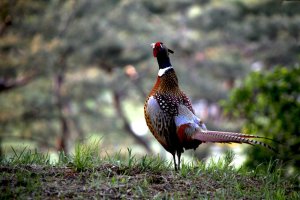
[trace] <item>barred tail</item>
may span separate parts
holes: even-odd
[[[235,132],[229,132],[225,131],[227,132],[221,131],[213,131],[209,130],[208,132],[213,133],[219,133],[228,134],[234,136],[236,136],[246,138],[258,138],[262,139],[271,140],[271,141],[279,143],[279,142],[273,139],[261,136],[252,135],[248,134],[246,134]]]
[[[230,132],[216,131],[211,131],[207,130],[209,131],[204,131],[195,133],[192,137],[194,139],[199,140],[203,142],[224,143],[244,143],[252,145],[259,145],[269,149],[275,152],[277,151],[272,147],[269,145],[262,142],[251,139],[252,138],[259,138],[273,140],[271,139],[259,136],[245,134],[239,133]]]

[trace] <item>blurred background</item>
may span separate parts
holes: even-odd
[[[176,53],[171,58],[182,88],[191,99],[197,115],[203,119],[210,130],[240,131],[274,138],[280,142],[274,144],[284,156],[280,157],[290,173],[297,171],[300,165],[300,119],[299,65],[300,55],[300,4],[296,1],[252,0],[247,1],[239,0],[200,0],[196,1],[170,0],[153,1],[143,0],[68,0],[64,1],[54,0],[41,1],[35,0],[0,0],[0,155],[28,148],[55,154],[60,150],[72,154],[76,143],[100,140],[101,153],[110,154],[131,148],[136,155],[155,154],[168,155],[151,134],[145,124],[143,109],[144,101],[155,81],[158,69],[156,61],[152,56],[151,42],[162,41]],[[247,155],[249,167],[277,157],[264,149],[242,145],[215,145],[203,144],[196,150],[185,154],[201,159],[217,154],[230,147],[238,154],[237,162],[244,161]]]

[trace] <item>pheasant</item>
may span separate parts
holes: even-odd
[[[153,56],[157,58],[158,65],[159,67],[157,79],[144,104],[144,113],[147,125],[154,136],[165,149],[167,151],[173,155],[174,167],[176,171],[180,168],[180,162],[181,154],[186,150],[191,149],[195,149],[202,143],[210,142],[227,143],[246,143],[252,145],[260,145],[273,150],[271,146],[259,141],[253,140],[253,138],[265,138],[258,136],[238,133],[219,131],[212,131],[208,130],[203,122],[196,116],[193,108],[191,102],[184,92],[180,90],[177,77],[174,69],[170,62],[169,53],[175,53],[169,49],[161,42],[152,43],[153,51]],[[178,163],[176,163],[176,154],[177,158]]]

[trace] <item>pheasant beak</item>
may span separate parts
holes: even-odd
[[[170,49],[168,49],[168,52],[174,54],[174,51]]]
[[[155,43],[151,43],[152,48],[154,49],[155,47]]]

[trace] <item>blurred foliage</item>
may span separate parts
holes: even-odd
[[[289,68],[279,66],[270,71],[253,72],[248,75],[243,82],[242,86],[234,89],[230,95],[229,101],[223,103],[226,112],[232,114],[236,119],[245,118],[244,127],[245,132],[252,133],[257,133],[265,137],[273,138],[281,143],[273,143],[279,154],[275,155],[275,158],[282,160],[287,169],[300,171],[300,117],[300,66]],[[270,159],[270,154],[267,150],[263,150],[260,148],[247,148],[248,159],[247,166],[254,167]]]
[[[0,0],[0,143],[15,141],[35,141],[37,148],[46,149],[51,148],[62,150],[74,149],[75,142],[96,135],[102,137],[108,151],[118,150],[122,145],[131,146],[137,142],[147,149],[153,138],[150,134],[141,136],[132,130],[132,122],[142,126],[143,118],[143,103],[146,95],[152,86],[157,72],[156,62],[152,56],[150,43],[161,40],[176,52],[171,58],[182,87],[195,103],[203,98],[210,104],[215,104],[221,99],[227,98],[227,94],[235,84],[253,70],[271,70],[276,65],[292,66],[299,61],[299,52],[300,12],[295,4],[269,0],[233,1],[207,0],[196,1],[166,0],[159,1],[113,0],[109,1],[101,0],[68,0],[64,1],[52,0],[45,1],[29,0]],[[216,124],[208,122],[210,128],[223,128],[227,123]]]

